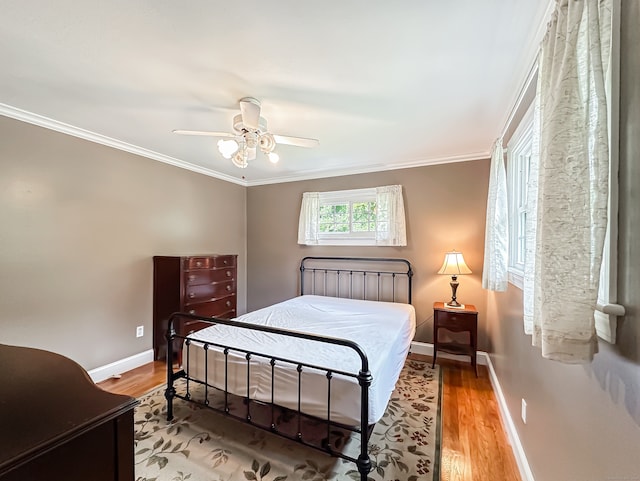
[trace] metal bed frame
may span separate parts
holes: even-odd
[[[374,426],[368,424],[369,410],[369,390],[372,378],[366,353],[357,343],[350,340],[312,334],[273,327],[249,324],[227,319],[210,318],[184,313],[175,313],[170,317],[167,335],[167,387],[165,393],[167,404],[167,421],[173,420],[173,399],[177,398],[203,406],[275,434],[355,463],[362,481],[366,481],[372,465],[368,450],[368,441]],[[203,346],[205,356],[205,381],[188,376],[191,361],[190,350],[192,339],[178,334],[177,326],[187,319],[270,333],[347,347],[356,352],[360,359],[360,369],[358,373],[329,369],[287,358],[210,342],[196,341]],[[411,303],[412,266],[407,259],[347,257],[304,257],[300,265],[300,294],[315,294],[322,286],[322,295],[328,295],[329,290],[333,291],[332,297],[341,297],[341,287],[348,278],[348,297],[355,293],[365,300],[374,300],[367,294],[371,290],[366,277],[375,279],[375,301],[384,300],[389,289],[384,290],[384,279],[391,283],[390,302],[405,302],[395,300],[399,290],[396,285],[398,279],[406,279],[406,302]],[[360,421],[357,426],[348,426],[331,420],[331,380],[336,374],[357,379],[360,389],[360,400],[361,406]],[[326,420],[301,412],[301,375],[306,368],[324,372],[327,380],[327,415]],[[241,397],[245,407],[244,415],[239,415],[230,410],[229,396],[235,396],[228,392],[228,357],[230,352],[241,353],[247,361],[247,394]],[[297,410],[280,407],[274,401],[274,367],[285,363],[296,366],[298,377]],[[251,360],[255,358],[267,359],[271,368],[271,403],[266,403],[250,398],[250,382]],[[357,458],[341,452],[331,445],[332,428],[337,428],[360,434],[360,450]],[[225,387],[223,391],[208,383],[208,353],[211,348],[218,348],[224,355],[224,379]],[[326,424],[326,437],[320,445],[305,440],[301,427],[302,417]],[[297,417],[297,433],[291,435],[279,430],[276,420],[276,414],[279,410],[291,412]],[[251,410],[252,404],[270,407],[271,422],[266,426],[254,421]],[[183,363],[187,368],[173,372],[174,345],[175,341],[184,342]],[[362,265],[378,264],[392,267],[384,270],[364,268],[342,268],[337,265],[343,263]],[[223,393],[224,405],[221,409],[210,404],[210,392]],[[199,400],[192,398],[191,383],[204,387],[204,400]],[[179,394],[174,385],[175,380],[186,379],[186,394]],[[354,274],[356,285],[361,277],[361,291],[354,287]],[[304,277],[310,277],[311,289]]]

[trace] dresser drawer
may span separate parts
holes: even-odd
[[[453,331],[460,330],[468,330],[475,326],[477,314],[466,312],[454,313],[456,312],[438,311],[436,312],[437,319],[437,326],[446,328]]]
[[[192,285],[208,284],[214,282],[220,282],[230,280],[235,280],[236,276],[236,270],[234,266],[230,268],[226,268],[205,270],[193,270],[184,273],[185,277],[185,283],[187,286]]]
[[[215,300],[215,299],[229,295],[236,291],[236,284],[234,279],[229,281],[195,285],[187,285],[185,293],[185,304],[192,304]]]
[[[216,317],[231,313],[235,317],[236,301],[235,293],[226,297],[213,301],[190,305],[185,308],[185,312],[195,315],[206,317]]]
[[[213,267],[217,268],[232,267],[236,267],[236,256],[230,255],[226,256],[217,256],[213,258]]]
[[[214,264],[214,258],[203,256],[198,257],[190,257],[184,259],[184,270],[205,269],[210,269]]]
[[[185,270],[208,269],[214,268],[235,267],[236,265],[236,255],[222,255],[220,256],[197,256],[185,258],[183,267]]]

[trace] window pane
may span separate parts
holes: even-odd
[[[365,223],[357,222],[353,222],[352,227],[354,232],[364,232],[368,231],[368,223],[364,222]]]
[[[329,233],[338,232],[349,232],[349,207],[347,203],[342,203],[338,204],[324,204],[320,206],[319,215],[319,228],[320,232],[325,232]]]
[[[375,231],[375,219],[376,217],[375,212],[376,202],[352,202],[352,211],[353,219],[352,230],[355,232],[371,232]]]
[[[509,239],[509,273],[521,276],[524,271],[526,251],[526,222],[527,196],[532,149],[533,129],[533,110],[531,109],[523,118],[521,124],[516,130],[508,146],[507,172],[508,176]]]

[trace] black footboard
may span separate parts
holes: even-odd
[[[167,336],[167,386],[165,394],[167,401],[167,420],[173,419],[173,399],[177,398],[196,403],[252,425],[327,453],[356,463],[362,480],[366,480],[367,474],[373,467],[368,452],[368,440],[373,428],[368,425],[369,411],[369,389],[372,379],[366,354],[358,344],[349,340],[305,333],[266,326],[243,323],[232,320],[208,318],[184,313],[176,313],[171,316]],[[185,337],[178,335],[180,323],[194,320],[241,329],[248,329],[346,347],[356,352],[360,359],[361,366],[357,374],[305,363],[282,356],[276,356],[263,353]],[[331,421],[331,381],[336,374],[357,379],[360,389],[360,421],[357,427]],[[271,403],[267,403],[271,410],[271,422],[267,426],[253,421],[251,405],[257,402],[250,397],[250,368],[252,359],[264,359],[271,367]],[[301,411],[301,375],[306,368],[324,372],[327,380],[327,419],[317,418]],[[230,352],[241,353],[247,363],[247,392],[243,399],[246,409],[242,416],[230,410],[228,384],[228,360]],[[274,402],[274,368],[281,363],[287,363],[295,366],[298,373],[297,411],[277,406]],[[357,458],[340,452],[331,444],[332,430],[337,428],[359,433],[361,438],[360,454]],[[208,354],[213,350],[223,354],[225,369],[224,376],[225,388],[220,390],[208,382]],[[307,441],[301,428],[301,421],[303,416],[326,424],[326,441],[319,445]],[[191,348],[194,343],[201,344],[205,358],[205,379],[197,379],[189,375],[191,359]],[[276,422],[276,409],[291,411],[298,417],[297,432],[292,434],[279,431]],[[174,373],[172,360],[175,342],[183,342],[186,346],[182,353],[183,369]],[[210,403],[209,393],[215,390],[222,392],[224,399],[223,406],[214,406]],[[197,400],[192,397],[190,391],[191,382],[204,387],[204,399]],[[179,394],[174,386],[174,381],[184,377],[186,384],[186,394]]]

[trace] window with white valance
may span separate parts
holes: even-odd
[[[299,220],[298,243],[305,245],[359,245],[406,246],[406,228],[402,186],[398,185],[371,188],[324,192],[305,192],[303,196]]]

